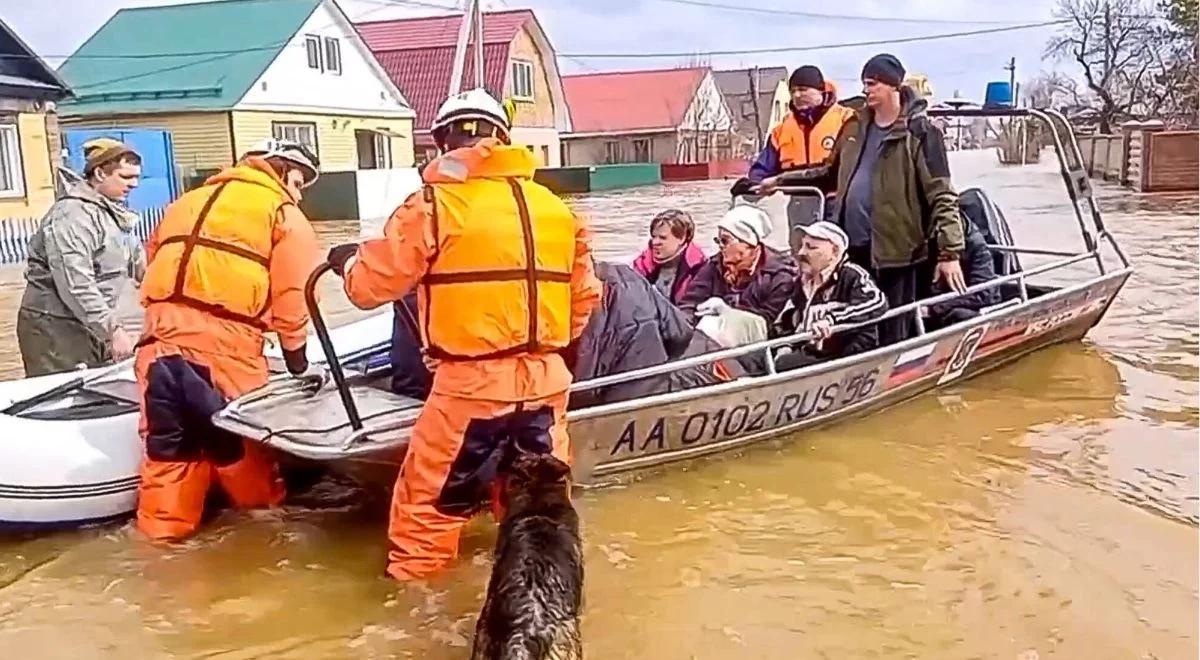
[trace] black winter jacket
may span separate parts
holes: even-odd
[[[965,249],[960,259],[960,263],[967,286],[974,286],[996,278],[994,262],[992,254],[980,229],[968,218],[964,217]],[[941,319],[955,309],[966,309],[977,311],[1000,302],[1000,291],[996,288],[989,288],[969,295],[930,306],[930,318]],[[931,295],[940,295],[950,290],[944,282],[940,281],[932,287]],[[925,281],[929,281],[933,278],[931,272]]]
[[[778,328],[782,336],[807,330],[813,322],[824,319],[836,325],[854,324],[881,317],[888,311],[887,299],[863,268],[844,258],[831,274],[829,279],[816,290],[811,300],[805,294],[798,278],[795,284],[791,298],[794,308],[784,315]],[[804,346],[806,351],[823,360],[839,358],[872,350],[879,346],[878,325],[873,325],[837,333],[822,342],[819,349],[815,343]]]
[[[601,303],[593,312],[581,336],[568,351],[568,363],[577,382],[593,378],[645,368],[681,358],[693,344],[694,332],[685,315],[643,277],[626,265],[597,261],[595,270],[604,287]],[[698,367],[695,374],[676,376],[667,375],[614,385],[598,390],[579,391],[571,395],[571,408],[598,405],[677,390],[682,384],[694,385],[720,381],[708,367]]]
[[[796,277],[796,265],[789,254],[764,246],[763,256],[750,282],[743,289],[733,289],[724,278],[720,253],[710,257],[695,276],[679,305],[693,325],[696,320],[696,308],[705,301],[714,297],[721,298],[731,307],[763,316],[769,328],[774,323],[786,305]]]

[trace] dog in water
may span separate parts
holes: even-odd
[[[478,619],[471,660],[579,660],[582,656],[579,621],[584,573],[578,516],[570,501],[570,467],[551,455],[520,452],[503,474],[501,491],[505,509],[496,544],[493,568],[483,608]]]

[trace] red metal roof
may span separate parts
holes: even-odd
[[[451,79],[455,50],[455,46],[446,47],[390,51],[376,53],[376,57],[393,82],[403,93],[416,114],[414,129],[421,131],[429,129],[439,105],[446,99]],[[503,88],[509,49],[506,43],[484,45],[484,75],[485,88],[499,99]],[[464,69],[463,80],[469,88],[474,80],[474,58],[469,48]]]
[[[562,78],[573,126],[573,133],[616,133],[659,128],[673,131],[682,123],[702,81],[708,72],[708,68],[686,68],[680,69],[614,72],[568,76]]]
[[[455,46],[463,15],[451,15],[357,23],[356,28],[372,52],[406,50]],[[485,45],[499,43],[509,44],[528,20],[535,20],[533,12],[527,8],[496,12],[485,12],[483,20]]]
[[[446,98],[451,78],[458,33],[462,18],[461,14],[453,15],[359,23],[355,27],[393,82],[402,92],[416,114],[414,130],[428,131],[438,107]],[[484,13],[484,72],[485,88],[498,98],[502,97],[510,44],[527,22],[536,19],[530,9]],[[470,87],[474,79],[473,46],[468,48],[463,78],[466,87]]]

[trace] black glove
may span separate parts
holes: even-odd
[[[298,375],[302,374],[307,370],[309,365],[306,354],[306,345],[302,345],[298,349],[292,350],[283,349],[283,354],[284,360],[287,370],[293,375]]]
[[[329,251],[327,261],[339,276],[344,276],[344,270],[347,262],[357,254],[358,244],[354,243],[334,245]]]
[[[730,190],[730,194],[735,197],[752,193],[753,189],[756,185],[756,184],[746,177],[742,177],[734,183]]]

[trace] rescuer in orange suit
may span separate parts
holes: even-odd
[[[272,140],[172,203],[148,243],[148,266],[140,292],[146,323],[136,354],[135,368],[143,399],[140,431],[145,443],[136,526],[153,540],[176,541],[191,535],[199,526],[209,488],[217,483],[234,505],[245,509],[280,505],[285,493],[277,465],[264,449],[212,426],[210,416],[231,399],[267,383],[268,371],[263,352],[265,331],[274,331],[279,336],[288,370],[295,376],[323,379],[323,371],[309,365],[305,355],[308,314],[303,295],[305,280],[322,258],[314,230],[298,206],[303,190],[318,178],[318,160],[305,146],[292,142]]]
[[[602,292],[594,271],[587,232],[565,203],[533,179],[535,160],[526,148],[509,145],[509,111],[480,88],[448,98],[439,110],[431,129],[442,155],[430,162],[423,172],[424,188],[407,199],[386,222],[384,238],[332,248],[328,261],[344,278],[345,290],[355,305],[365,310],[398,300],[417,286],[420,333],[426,358],[435,365],[431,393],[412,432],[410,445],[395,486],[390,515],[388,573],[399,581],[422,579],[442,569],[457,556],[461,527],[485,502],[504,463],[518,451],[550,453],[569,463],[571,457],[565,418],[571,375],[560,352],[582,331]]]

